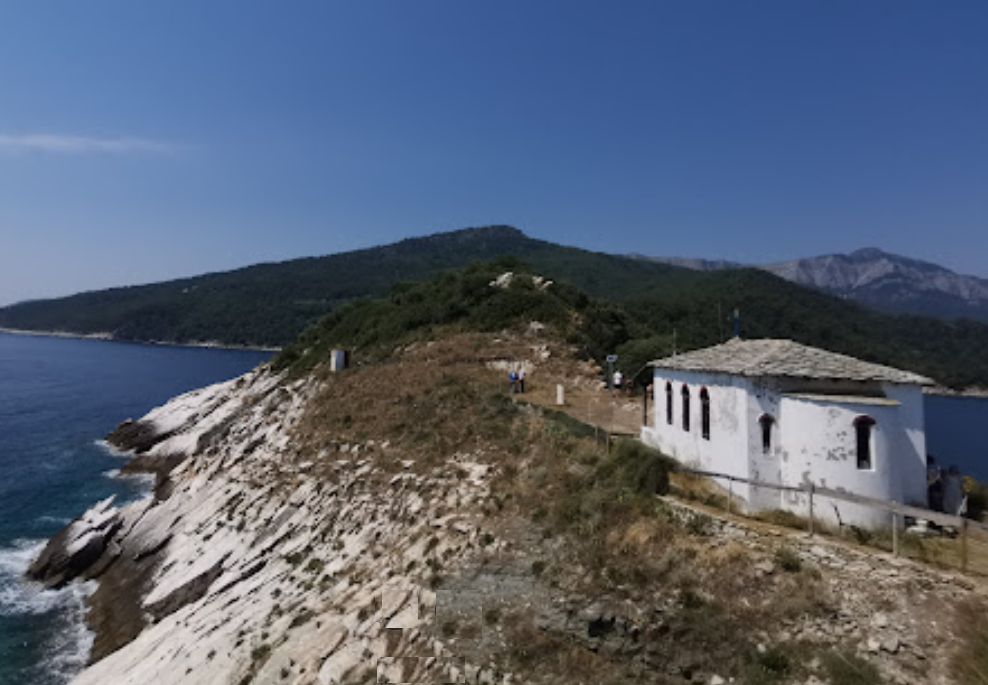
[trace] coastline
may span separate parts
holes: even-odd
[[[71,681],[76,685],[107,683],[181,685],[191,682],[311,682],[361,682],[376,673],[379,664],[404,677],[408,669],[402,657],[411,656],[416,683],[454,659],[445,642],[429,630],[437,602],[428,555],[442,555],[444,573],[454,570],[480,543],[480,503],[486,499],[491,468],[459,452],[430,467],[397,459],[388,441],[368,439],[360,444],[332,442],[315,454],[299,449],[292,436],[319,387],[309,379],[290,383],[264,365],[243,376],[176,396],[136,421],[124,421],[105,439],[119,454],[132,456],[120,471],[155,472],[156,483],[150,497],[120,505],[110,498],[96,504],[50,539],[27,573],[51,589],[95,580],[96,588],[87,600],[86,624],[94,636],[87,664]],[[478,682],[500,682],[493,671],[477,666]],[[418,663],[422,652],[443,657],[435,663]]]
[[[281,347],[254,345],[236,345],[224,343],[217,341],[193,342],[184,342],[149,340],[135,340],[119,338],[109,332],[87,333],[78,333],[69,331],[49,330],[35,330],[0,327],[0,333],[22,336],[90,340],[131,344],[186,348],[198,348],[266,352],[276,353],[281,351]]]
[[[165,347],[77,343],[0,334],[0,388],[0,462],[8,481],[0,490],[0,655],[0,683],[33,683],[37,685],[66,685],[88,662],[94,635],[87,620],[90,584],[84,578],[57,591],[26,579],[26,570],[51,538],[87,510],[114,494],[119,508],[154,494],[155,473],[132,473],[123,469],[136,455],[110,446],[104,436],[125,417],[137,417],[182,393],[236,377],[266,363],[270,354],[245,351],[185,352]]]
[[[988,399],[988,388],[975,386],[958,390],[942,386],[932,386],[934,387],[924,388],[923,395],[942,397],[969,398],[978,399]]]

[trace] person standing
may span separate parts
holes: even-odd
[[[525,387],[526,371],[523,365],[518,372],[518,379],[519,389],[520,393],[525,394]]]
[[[613,388],[618,392],[621,390],[623,382],[623,374],[618,370],[614,372],[612,380]]]
[[[964,498],[963,484],[961,474],[959,470],[955,465],[951,465],[947,470],[943,486],[943,508],[945,513],[960,516]]]
[[[508,376],[509,382],[509,386],[511,394],[517,393],[518,385],[518,376],[517,372],[513,369],[511,369]]]

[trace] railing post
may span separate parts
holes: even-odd
[[[896,511],[892,508],[891,512],[892,532],[892,539],[893,555],[898,557],[899,553],[898,524],[898,516]],[[892,504],[895,504],[894,500]]]
[[[968,565],[968,519],[965,517],[961,517],[961,542],[962,564],[962,571],[967,573]]]
[[[733,478],[728,476],[729,490],[728,488],[727,511],[729,515],[732,511],[733,485]]]
[[[813,483],[811,483],[809,488],[808,519],[809,536],[814,536],[814,493],[815,487]]]

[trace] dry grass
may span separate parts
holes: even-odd
[[[661,456],[634,443],[617,444],[610,453],[593,439],[592,429],[567,415],[512,401],[500,370],[492,370],[484,360],[529,358],[534,343],[529,338],[463,334],[398,352],[395,357],[336,375],[322,373],[319,395],[299,424],[296,437],[309,455],[342,443],[391,442],[389,449],[362,449],[359,458],[370,458],[385,470],[402,468],[399,460],[410,459],[423,470],[443,463],[455,452],[473,452],[496,467],[489,500],[483,504],[484,528],[494,539],[511,541],[532,579],[544,592],[573,597],[626,599],[630,606],[664,606],[662,629],[643,637],[662,661],[742,680],[754,667],[772,673],[775,666],[750,659],[754,649],[752,626],[772,626],[789,617],[824,616],[832,609],[828,591],[815,570],[801,567],[766,578],[754,577],[752,551],[737,543],[724,544],[709,534],[709,516],[682,520],[654,493],[667,489],[710,506],[727,504],[706,480],[675,473],[667,483],[668,465]],[[530,608],[505,606],[497,622],[506,639],[502,652],[485,655],[533,681],[551,683],[666,682],[663,668],[644,679],[628,670],[631,662],[625,655],[590,651],[581,636],[539,628]],[[550,346],[551,358],[529,375],[532,392],[523,398],[538,405],[553,397],[555,379],[571,378],[579,363],[565,346],[539,341]],[[454,568],[433,568],[437,584],[456,573]],[[626,411],[635,428],[640,424],[640,406]],[[586,394],[570,392],[571,412]],[[785,672],[798,672],[800,660],[794,655]],[[460,638],[463,626],[446,626]]]
[[[476,362],[483,349],[478,335],[462,335],[430,345],[420,345],[392,359],[333,375],[322,369],[318,376],[322,388],[299,425],[296,436],[306,453],[315,453],[339,443],[389,442],[401,449],[392,452],[426,467],[436,465],[455,453],[495,447],[509,451],[522,451],[525,442],[513,431],[518,411],[504,393],[499,374]],[[525,351],[522,345],[506,343],[495,347],[506,356],[520,355]],[[378,453],[378,465],[397,469],[397,458],[389,461]]]
[[[563,376],[555,377],[542,375],[542,382],[534,385],[523,397],[528,401],[542,406],[560,409],[586,424],[599,426],[603,431],[628,434],[636,434],[640,431],[642,423],[642,397],[609,392],[600,388],[600,382],[591,376],[579,376],[576,380]],[[564,384],[566,404],[562,407],[556,407],[556,390],[555,386],[557,382]]]
[[[958,608],[956,616],[957,633],[960,637],[953,661],[953,671],[959,685],[988,685],[988,614],[983,606],[966,605]]]

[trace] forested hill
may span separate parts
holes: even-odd
[[[123,340],[184,342],[217,341],[233,344],[282,345],[292,341],[306,326],[344,302],[363,297],[386,294],[395,283],[425,280],[443,271],[511,255],[573,283],[596,296],[627,295],[646,292],[651,284],[673,272],[692,277],[686,270],[566,247],[532,239],[512,227],[496,226],[456,231],[403,240],[394,244],[320,257],[256,265],[240,269],[159,283],[89,292],[62,298],[27,302],[0,309],[0,326],[33,330],[58,330],[79,333],[108,333]]]
[[[85,293],[65,298],[24,303],[0,309],[0,327],[92,333],[107,332],[123,340],[188,342],[217,341],[231,344],[284,345],[340,304],[367,297],[388,295],[397,283],[420,281],[479,262],[503,261],[499,268],[512,269],[511,259],[522,261],[528,270],[575,286],[614,306],[602,308],[587,336],[604,348],[618,351],[626,371],[634,372],[644,360],[672,352],[674,341],[679,351],[720,342],[731,334],[730,311],[740,308],[745,337],[782,337],[923,373],[951,386],[988,385],[988,326],[982,323],[884,315],[752,268],[703,272],[621,256],[602,254],[533,239],[511,227],[486,227],[438,234],[348,253],[268,264],[162,283]]]

